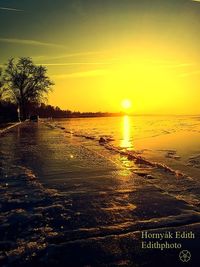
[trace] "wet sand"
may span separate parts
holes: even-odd
[[[38,123],[24,123],[12,129],[8,132],[0,136],[0,200],[1,218],[0,233],[1,238],[0,245],[0,262],[2,266],[124,266],[160,266],[161,261],[163,266],[195,266],[199,262],[198,257],[200,230],[200,210],[198,194],[191,200],[187,176],[178,176],[164,170],[129,157],[98,145],[90,145],[90,141],[84,142],[82,137],[74,136],[55,124],[46,122]],[[152,249],[142,248],[143,242],[158,242],[163,243],[181,243],[181,248]],[[142,239],[144,231],[155,234],[170,232],[174,238],[159,240],[150,238]],[[179,258],[179,253],[183,250],[189,250],[192,256],[189,262],[183,263]],[[176,231],[194,234],[195,238],[175,238]],[[194,194],[194,181],[190,181],[191,190]]]

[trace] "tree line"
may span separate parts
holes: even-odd
[[[32,115],[38,115],[43,118],[59,118],[82,117],[93,117],[114,116],[118,116],[122,113],[109,113],[95,112],[97,113],[87,112],[83,113],[79,112],[73,112],[69,110],[63,110],[58,107],[56,107],[46,104],[47,100],[48,93],[52,90],[54,83],[48,76],[46,67],[40,65],[40,66],[34,64],[31,58],[23,57],[16,60],[12,58],[8,60],[7,64],[5,64],[4,68],[0,69],[0,122],[7,122],[20,120],[23,121],[27,119]]]

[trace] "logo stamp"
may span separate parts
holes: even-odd
[[[183,262],[189,262],[191,258],[191,253],[187,250],[182,250],[179,254],[179,259]]]

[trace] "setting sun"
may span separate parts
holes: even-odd
[[[123,100],[121,104],[123,108],[123,109],[127,110],[131,108],[132,106],[132,102],[128,99],[124,99],[126,100]]]

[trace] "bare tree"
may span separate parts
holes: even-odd
[[[54,83],[51,81],[47,75],[47,69],[43,66],[38,66],[34,64],[31,58],[21,57],[16,62],[13,58],[9,60],[6,65],[3,77],[4,85],[5,83],[5,88],[4,92],[6,96],[10,98],[13,102],[17,104],[19,108],[22,120],[25,120],[27,118],[30,106],[34,104],[38,104],[45,100],[48,93],[51,90]]]

